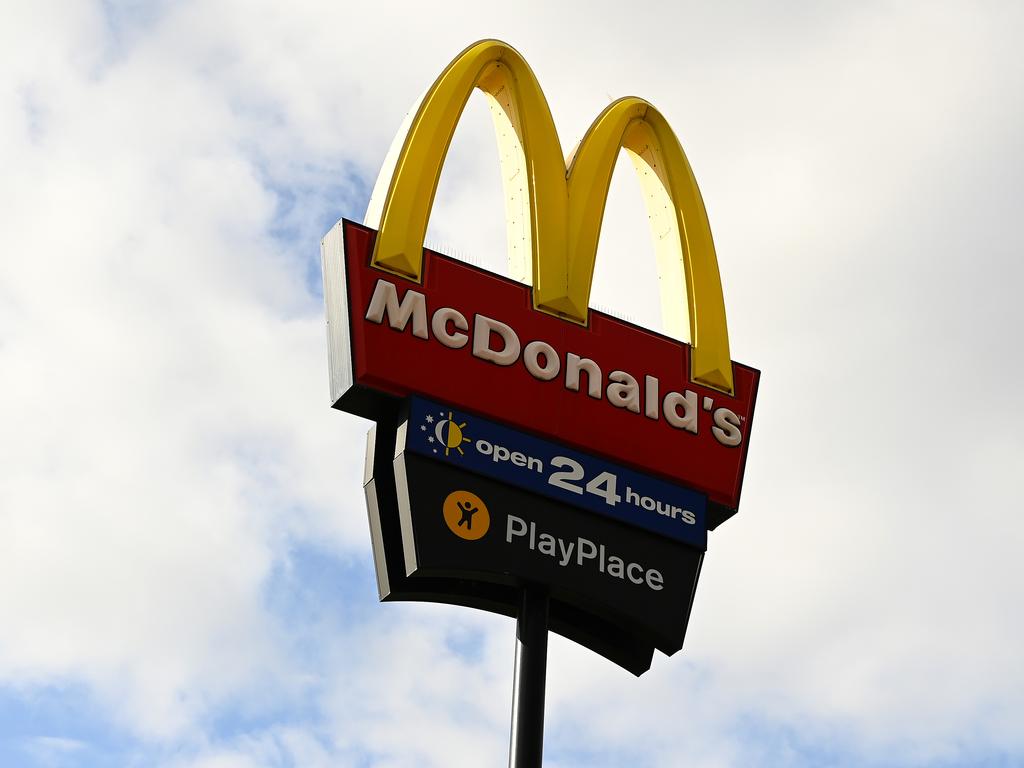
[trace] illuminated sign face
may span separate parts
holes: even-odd
[[[396,467],[399,517],[405,546],[405,569],[411,577],[458,577],[486,583],[517,585],[525,581],[545,584],[552,597],[616,621],[667,654],[675,653],[682,645],[703,552],[660,535],[548,499],[468,471],[450,463],[440,463],[400,447]]]
[[[336,406],[373,418],[374,396],[404,397],[416,394],[459,405],[465,410],[665,478],[704,494],[720,509],[734,511],[738,503],[758,372],[733,364],[733,396],[695,383],[689,375],[690,346],[593,310],[585,327],[533,309],[529,287],[431,252],[425,251],[421,283],[383,273],[369,264],[375,237],[371,230],[346,222],[328,237],[326,247],[339,250],[335,290],[343,290],[347,313],[330,319],[332,339],[344,361],[336,394]]]
[[[536,563],[518,556],[519,549],[495,547],[503,522],[507,529],[509,490],[532,503],[536,497],[500,482],[480,487],[488,479],[455,466],[432,461],[404,448],[405,438],[389,419],[382,419],[368,434],[366,474],[364,484],[379,594],[382,601],[421,601],[451,603],[515,617],[520,601],[520,582],[497,566],[504,557],[511,556],[510,568],[517,566],[536,576]],[[550,629],[602,655],[637,676],[649,670],[656,642],[664,652],[672,652],[682,635],[680,618],[690,613],[686,599],[672,605],[672,590],[653,596],[664,618],[652,621],[662,628],[660,642],[655,630],[627,622],[620,612],[607,609],[608,599],[598,604],[583,602],[571,591],[552,595],[550,602]],[[699,549],[677,544],[664,568],[673,584],[687,579],[695,586],[703,553]],[[585,530],[591,541],[599,537],[585,518],[597,517],[569,511],[584,523],[577,536]],[[480,565],[480,545],[490,558],[482,569]],[[565,507],[547,504],[546,509],[560,515]],[[478,523],[480,511],[487,510],[486,525]],[[465,536],[470,520],[475,533]],[[637,536],[626,529],[627,540]],[[424,477],[429,487],[419,484]],[[465,550],[451,547],[465,544]],[[492,511],[490,502],[499,504]]]
[[[703,550],[706,546],[706,502],[703,495],[661,479],[504,426],[415,397],[409,402],[408,433],[401,436],[405,450],[547,497],[561,504],[580,508]]]

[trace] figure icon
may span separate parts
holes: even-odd
[[[444,520],[449,530],[461,539],[472,541],[482,538],[487,532],[490,526],[490,515],[487,506],[481,498],[472,492],[464,490],[457,490],[448,494],[443,503],[442,510]]]
[[[478,507],[473,506],[471,502],[457,501],[457,508],[461,511],[462,515],[457,524],[461,526],[465,525],[468,530],[472,530],[472,515],[479,511]]]

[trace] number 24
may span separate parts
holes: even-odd
[[[556,456],[551,461],[551,465],[562,470],[553,472],[549,479],[549,483],[560,489],[581,495],[586,491],[603,498],[608,505],[614,506],[622,498],[616,493],[617,477],[613,473],[607,472],[600,473],[582,487],[573,482],[583,480],[585,473],[583,466],[578,462],[570,458],[562,456]]]

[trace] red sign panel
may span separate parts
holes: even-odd
[[[327,279],[345,283],[324,288],[347,299],[348,328],[339,328],[342,317],[329,318],[332,348],[332,367],[335,407],[348,408],[354,392],[372,390],[396,396],[424,395],[661,476],[707,494],[709,501],[733,511],[738,507],[759,371],[733,362],[735,396],[694,384],[690,379],[690,346],[591,309],[587,328],[532,309],[530,287],[426,250],[421,284],[369,266],[376,232],[344,221],[344,269],[327,271]]]

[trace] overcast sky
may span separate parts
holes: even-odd
[[[577,645],[552,639],[545,765],[724,768],[728,766],[1024,766],[1024,449],[1021,201],[1024,197],[1024,5],[1017,2],[705,3],[485,3],[5,2],[0,23],[0,766],[204,768],[498,766],[506,764],[515,624],[509,619],[447,606],[378,604],[361,483],[365,421],[330,409],[318,240],[339,217],[361,220],[379,167],[408,107],[459,50],[483,36],[504,39],[526,56],[545,90],[566,151],[612,98],[639,94],[656,104],[677,131],[700,183],[718,248],[734,358],[763,371],[740,514],[712,534],[684,650],[636,678]],[[453,145],[434,207],[428,244],[498,271],[505,269],[505,235],[497,156],[483,96],[474,96]],[[656,276],[642,202],[628,163],[619,163],[602,237],[593,304],[657,328]]]

